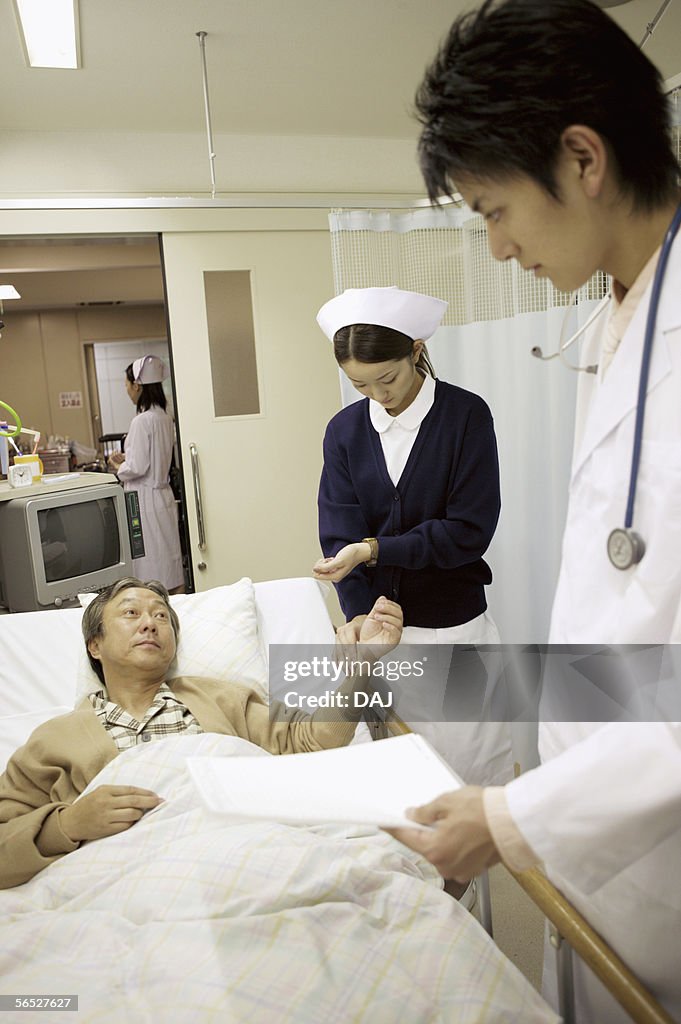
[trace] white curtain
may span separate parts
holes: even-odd
[[[545,281],[538,281],[513,263],[499,264],[489,256],[483,219],[465,209],[450,207],[403,212],[335,211],[330,215],[336,293],[346,288],[394,285],[445,299],[450,303],[443,325],[427,345],[438,377],[482,395],[490,407],[495,421],[501,469],[502,511],[496,535],[486,556],[495,578],[488,592],[489,605],[504,643],[543,643],[547,639],[552,597],[557,577],[569,479],[577,373],[564,368],[558,359],[546,364],[529,354],[533,346],[540,346],[545,354],[555,351],[569,299]],[[570,313],[569,331],[584,321],[608,285],[601,275],[584,287]],[[360,397],[341,372],[341,393],[344,406]],[[568,357],[577,362],[579,345],[575,345]]]

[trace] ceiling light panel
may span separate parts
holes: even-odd
[[[13,0],[27,62],[31,67],[44,68],[77,69],[79,64],[78,21],[77,0]]]

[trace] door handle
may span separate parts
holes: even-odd
[[[191,458],[191,462],[193,485],[196,509],[198,530],[198,547],[202,552],[206,547],[205,523],[204,520],[198,454],[196,444],[190,442],[189,447]]]

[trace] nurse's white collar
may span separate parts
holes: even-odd
[[[435,396],[435,381],[430,375],[426,374],[422,385],[414,401],[399,416],[391,416],[383,406],[373,400],[369,399],[369,413],[372,425],[378,433],[383,433],[395,424],[407,430],[415,430],[419,428],[421,423],[433,405]]]

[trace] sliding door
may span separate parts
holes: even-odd
[[[195,586],[199,591],[249,576],[256,580],[306,575],[319,554],[316,521],[316,499],[324,424],[339,406],[338,378],[331,347],[314,320],[319,306],[333,294],[330,243],[324,217],[318,216],[319,228],[309,229],[310,213],[299,230],[289,224],[282,230],[163,232],[162,243],[171,344]]]

